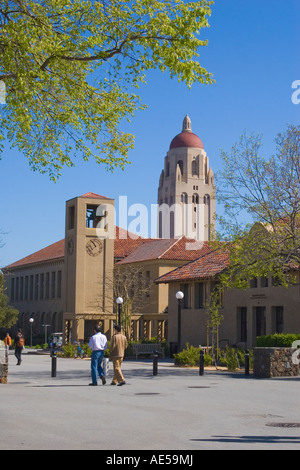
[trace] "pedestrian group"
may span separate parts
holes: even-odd
[[[92,351],[91,362],[91,372],[92,382],[88,385],[93,386],[98,386],[97,378],[98,374],[104,386],[106,382],[105,374],[102,366],[104,357],[105,350],[108,348],[108,344],[107,337],[101,333],[101,328],[97,325],[94,329],[94,333],[89,342],[89,347]],[[122,334],[120,325],[115,324],[114,327],[114,334],[113,334],[110,346],[109,356],[113,363],[113,369],[114,373],[111,385],[121,386],[126,384],[121,368],[124,357],[125,351],[128,345],[126,336]],[[15,355],[17,359],[17,366],[20,366],[22,361],[21,357],[23,349],[25,345],[25,339],[20,328],[18,330],[14,340],[15,348]],[[8,351],[12,343],[9,333],[7,333],[4,341],[6,349]]]

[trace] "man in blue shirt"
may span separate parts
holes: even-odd
[[[91,365],[91,369],[92,383],[88,384],[91,386],[97,386],[97,371],[102,381],[102,384],[105,385],[106,381],[104,374],[103,368],[102,367],[102,363],[104,355],[104,351],[106,350],[108,345],[106,336],[101,333],[101,329],[98,325],[94,330],[96,334],[90,338],[89,344],[89,348],[92,349]]]

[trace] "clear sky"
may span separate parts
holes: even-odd
[[[157,202],[157,190],[160,175],[171,140],[181,131],[183,119],[187,113],[192,120],[192,129],[202,140],[214,173],[221,169],[220,149],[229,150],[244,130],[263,134],[263,150],[266,156],[273,154],[275,150],[274,140],[278,132],[284,131],[287,124],[300,124],[300,105],[292,104],[292,83],[300,78],[300,30],[299,26],[300,0],[215,0],[210,21],[210,29],[203,30],[203,37],[209,38],[209,45],[201,50],[200,63],[213,74],[216,81],[215,85],[195,85],[190,89],[158,71],[149,72],[147,86],[140,89],[141,99],[149,106],[146,111],[139,112],[125,128],[136,136],[135,148],[128,157],[132,163],[126,167],[125,171],[117,170],[112,174],[93,162],[78,162],[75,168],[65,169],[57,183],[51,182],[47,176],[32,172],[25,157],[8,147],[0,163],[0,228],[4,245],[0,250],[0,266],[5,266],[59,240],[64,238],[65,201],[88,192],[93,192],[115,199],[118,225],[118,196],[128,196],[128,207],[135,203],[144,204],[148,209]]]

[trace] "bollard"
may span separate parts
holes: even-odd
[[[249,376],[249,370],[250,358],[249,351],[247,348],[245,351],[245,375],[248,376]]]
[[[153,353],[153,376],[157,376],[158,370],[158,352],[156,349]]]
[[[202,348],[200,351],[200,358],[199,371],[199,375],[202,376],[204,375],[204,351]]]
[[[52,358],[52,362],[51,377],[56,377],[57,365],[57,358],[56,351],[53,349],[51,356]]]

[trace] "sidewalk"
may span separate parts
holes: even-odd
[[[8,385],[0,385],[0,412],[1,418],[0,449],[72,449],[127,450],[164,450],[242,449],[300,450],[300,427],[299,394],[300,379],[254,379],[251,375],[247,377],[242,373],[234,374],[222,371],[206,371],[200,378],[198,369],[174,367],[171,361],[159,359],[157,376],[153,377],[152,360],[125,361],[122,368],[127,383],[124,387],[109,386],[112,375],[111,369],[105,386],[90,387],[90,360],[57,358],[57,377],[51,379],[51,357],[43,355],[25,354],[21,366],[16,366],[15,356],[9,355]],[[21,417],[21,424],[16,424]]]

